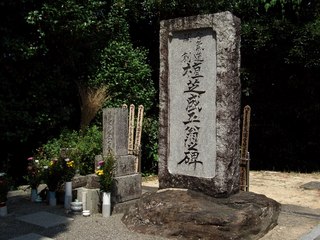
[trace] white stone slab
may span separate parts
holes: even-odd
[[[73,220],[72,218],[68,218],[63,216],[61,216],[47,212],[43,211],[39,212],[22,216],[17,218],[19,220],[32,224],[37,225],[42,227],[47,228],[53,227],[61,224],[65,224],[68,223]]]
[[[229,12],[223,12],[215,14],[200,15],[174,19],[163,20],[160,24],[160,46],[159,117],[159,188],[186,188],[202,192],[208,195],[216,197],[225,197],[239,191],[239,164],[240,154],[239,150],[240,136],[240,104],[241,100],[240,67],[240,20]]]
[[[50,238],[34,233],[30,233],[28,234],[27,234],[17,237],[9,239],[10,240],[52,240],[54,239]]]
[[[206,178],[212,178],[215,176],[216,162],[216,57],[216,41],[214,31],[210,28],[204,28],[185,31],[177,31],[172,33],[172,38],[169,44],[169,97],[170,101],[169,118],[169,153],[168,166],[170,174],[178,174]]]

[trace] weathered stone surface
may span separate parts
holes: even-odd
[[[277,224],[277,221],[280,210],[280,204],[275,201],[264,196],[248,192],[242,192],[233,195],[227,198],[216,198],[194,191],[182,189],[166,189],[153,193],[145,193],[140,200],[126,212],[122,219],[124,223],[130,229],[141,233],[159,235],[170,238],[188,239],[241,240],[246,240],[259,239]]]
[[[73,190],[75,188],[83,187],[87,185],[87,177],[85,176],[75,176],[72,180],[72,186]]]
[[[122,213],[122,214],[126,212],[130,207],[136,203],[139,199],[132,199],[134,200],[130,200],[125,202],[120,203],[116,203],[112,204],[112,214],[117,214]]]
[[[105,156],[109,153],[110,149],[115,156],[126,155],[128,154],[128,109],[118,108],[107,108],[103,110],[103,156]]]
[[[93,189],[100,188],[99,178],[100,177],[95,174],[88,174],[90,175],[86,175],[87,182],[88,183],[84,186],[89,189]]]
[[[312,181],[310,182],[309,182],[300,186],[300,187],[305,189],[308,190],[320,190],[320,182],[318,181]]]
[[[131,175],[122,176],[118,177],[115,177],[115,179],[111,195],[113,204],[114,203],[119,203],[135,199],[140,198],[142,193],[141,180],[142,182],[141,175],[142,174],[133,174]]]
[[[136,172],[136,156],[132,155],[127,155],[125,156],[118,156],[116,159],[116,164],[115,175],[116,177],[121,176],[135,174]]]
[[[75,176],[72,180],[72,187],[73,189],[83,187],[87,187],[85,188],[92,189],[99,188],[100,186],[99,181],[99,177],[95,174],[88,174],[90,175],[82,176]]]
[[[159,183],[161,189],[173,187],[178,188],[186,188],[203,192],[214,197],[226,197],[239,191],[239,164],[240,154],[239,150],[240,136],[240,101],[241,89],[239,76],[240,60],[240,20],[228,12],[209,15],[202,15],[162,21],[160,27],[160,122],[159,145]],[[187,107],[191,111],[182,113],[190,103],[195,105],[192,111]],[[184,70],[193,68],[192,76],[186,78],[187,74]],[[199,125],[186,126],[190,121]],[[195,167],[194,161],[198,160],[202,162]],[[201,56],[201,60],[197,60],[195,56]],[[198,78],[198,82],[192,82],[194,78]],[[182,162],[187,154],[189,158]],[[197,69],[201,63],[201,70]],[[213,57],[206,51],[210,51]]]

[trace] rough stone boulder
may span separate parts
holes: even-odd
[[[280,210],[280,203],[266,197],[266,196],[248,192],[241,192],[226,198],[216,198],[208,196],[198,192],[184,189],[164,189],[157,192],[149,193],[145,193],[140,200],[125,213],[122,219],[123,222],[130,230],[142,233],[157,235],[169,238],[188,239],[203,239],[226,240],[231,239],[236,240],[245,239],[243,240],[259,239],[276,225]]]

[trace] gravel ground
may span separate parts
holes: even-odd
[[[91,239],[130,240],[134,239],[145,240],[160,240],[164,238],[130,232],[122,222],[121,223],[122,214],[115,214],[108,218],[103,218],[101,214],[95,214],[88,217],[84,217],[80,215],[67,214],[62,204],[52,207],[44,203],[32,203],[30,200],[30,193],[27,191],[15,191],[10,193],[10,196],[8,202],[8,216],[0,218],[0,239],[5,240],[21,236],[30,233],[34,233],[55,239],[71,239],[84,240]],[[17,217],[33,213],[44,211],[74,219],[67,224],[62,224],[55,227],[45,228],[24,222],[17,219]]]
[[[125,240],[129,239],[150,240],[162,240],[167,239],[157,236],[153,236],[140,234],[129,231],[121,221],[122,214],[114,214],[108,218],[103,218],[101,214],[95,214],[89,217],[84,217],[80,215],[67,214],[62,204],[52,207],[44,203],[32,203],[30,200],[30,191],[16,191],[10,192],[8,204],[8,216],[0,218],[0,240],[5,240],[30,233],[34,233],[55,239],[96,239]],[[320,223],[320,204],[319,199],[320,190],[307,190],[301,189],[301,185],[311,181],[320,181],[320,173],[314,174],[295,174],[271,172],[253,172],[250,173],[251,179],[251,191],[265,195],[276,200],[282,204],[282,210],[279,217],[278,225],[260,240],[296,240],[309,232]],[[64,224],[49,228],[45,228],[24,222],[17,219],[17,217],[42,211],[44,211],[62,216],[73,218],[68,224]],[[157,190],[158,184],[157,177],[146,178],[143,184],[144,190],[153,191]]]

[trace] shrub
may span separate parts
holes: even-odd
[[[95,155],[101,154],[102,150],[102,131],[97,126],[93,126],[83,131],[74,131],[66,130],[62,132],[58,138],[55,138],[49,141],[38,149],[35,158],[41,162],[45,162],[49,163],[51,160],[60,158],[61,149],[68,149],[66,158],[68,158],[74,162],[76,168],[81,175],[85,175],[87,174],[94,173],[94,163]]]
[[[159,124],[156,118],[144,118],[143,124],[142,141],[142,153],[141,159],[142,163],[141,170],[144,174],[154,174],[158,172],[158,134]]]

